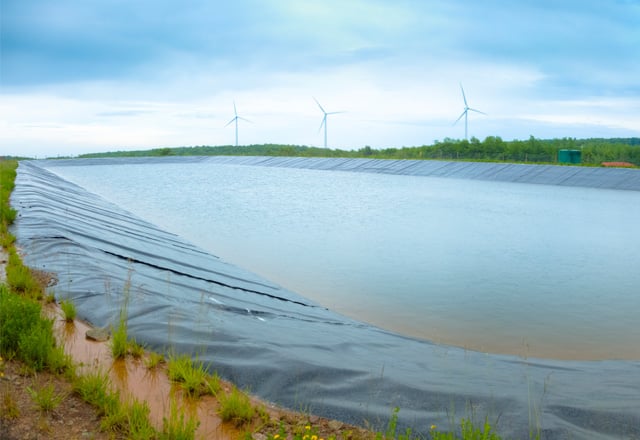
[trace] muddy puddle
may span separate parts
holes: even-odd
[[[165,367],[161,366],[153,369],[146,368],[144,357],[136,359],[130,357],[120,360],[114,360],[110,352],[109,341],[97,342],[86,338],[86,332],[92,327],[78,320],[68,323],[62,317],[62,313],[55,305],[48,309],[49,315],[56,318],[54,326],[57,338],[64,344],[65,352],[70,355],[79,367],[79,373],[85,373],[99,371],[108,373],[111,383],[120,393],[121,399],[125,402],[134,399],[140,402],[146,401],[150,410],[150,419],[157,430],[162,431],[163,417],[169,417],[172,404],[178,405],[179,413],[184,414],[186,419],[195,417],[200,423],[196,435],[196,439],[237,439],[245,432],[228,423],[223,423],[218,414],[218,401],[211,396],[203,396],[197,399],[190,398],[184,395],[179,385],[171,382],[168,378]],[[223,384],[224,391],[229,391],[230,384]]]

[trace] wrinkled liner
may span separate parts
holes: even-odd
[[[423,160],[396,160],[349,158],[316,158],[253,156],[186,156],[184,157],[110,158],[40,161],[44,166],[87,165],[97,164],[104,165],[132,163],[159,163],[178,162],[182,163],[195,162],[257,166],[301,168],[306,169],[408,175],[523,183],[640,191],[640,169],[525,164]]]
[[[400,408],[400,426],[425,432],[432,423],[449,430],[452,417],[472,417],[478,422],[487,417],[508,438],[529,438],[530,429],[542,429],[542,439],[615,439],[640,437],[640,361],[554,361],[485,354],[403,337],[336,314],[263,278],[227,263],[172,234],[167,233],[42,168],[37,162],[20,162],[12,203],[19,213],[13,229],[28,265],[56,273],[60,282],[52,288],[58,298],[71,298],[76,304],[80,315],[96,326],[115,325],[122,305],[128,301],[130,336],[158,351],[170,349],[196,355],[226,378],[264,398],[290,408],[358,424],[366,422],[381,427],[396,406]],[[303,164],[304,159],[253,158],[254,162]],[[248,163],[250,158],[213,158],[215,162]],[[350,161],[335,160],[333,170]],[[325,160],[306,159],[314,167]],[[87,161],[65,161],[69,164],[88,165]],[[140,159],[116,163],[145,163]],[[403,161],[388,161],[391,168]],[[378,169],[385,161],[374,161]],[[191,157],[183,161],[203,160]]]

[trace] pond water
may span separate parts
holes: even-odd
[[[405,335],[487,352],[565,359],[640,359],[640,269],[640,192],[423,177],[218,164],[204,162],[48,167],[51,171],[188,240],[226,260],[256,272],[335,311]]]

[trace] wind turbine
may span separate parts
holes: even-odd
[[[238,144],[238,120],[242,120],[248,122],[252,122],[240,116],[237,113],[237,111],[235,101],[234,102],[234,118],[233,118],[224,126],[226,127],[231,124],[235,122],[235,145],[237,148]]]
[[[455,125],[464,115],[465,121],[465,140],[468,140],[468,112],[471,111],[486,115],[487,114],[483,112],[469,107],[467,101],[463,87],[461,83],[460,82],[460,87],[461,89],[464,102],[464,110],[457,120],[455,121],[453,125]]]
[[[313,98],[314,100],[317,104],[320,109],[323,113],[323,117],[319,130],[320,131],[324,125],[324,146],[326,149],[327,145],[327,116],[330,115],[335,114],[344,113],[344,111],[330,112],[326,112],[319,102],[317,100],[314,96]]]

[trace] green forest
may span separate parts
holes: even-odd
[[[446,138],[431,145],[408,147],[374,149],[368,146],[355,150],[345,150],[293,145],[266,144],[241,146],[193,146],[171,147],[132,151],[120,151],[86,154],[79,156],[83,158],[116,157],[211,155],[280,156],[311,157],[377,158],[386,159],[426,159],[553,164],[558,163],[558,154],[560,150],[576,150],[580,151],[582,165],[599,166],[606,162],[626,162],[640,167],[640,138],[580,139],[569,138],[555,139],[537,139],[532,136],[527,140],[519,140],[505,141],[496,136],[490,136],[481,141],[475,137],[468,140],[457,140]]]

